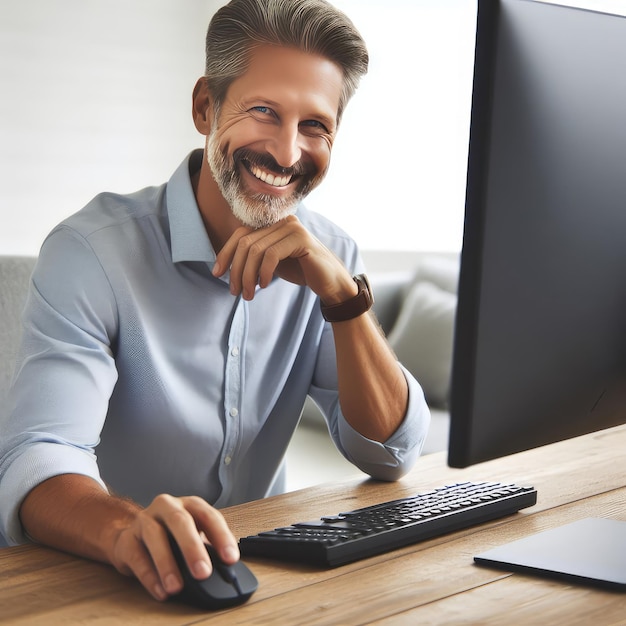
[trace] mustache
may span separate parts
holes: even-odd
[[[233,159],[235,162],[240,161],[244,161],[253,166],[268,170],[277,175],[282,176],[305,176],[313,174],[313,169],[300,161],[289,167],[282,167],[277,162],[269,153],[259,153],[248,148],[238,148],[233,154]]]

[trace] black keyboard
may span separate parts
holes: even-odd
[[[318,520],[293,524],[240,539],[240,548],[242,556],[259,556],[325,567],[333,567],[361,559],[510,514],[536,503],[537,493],[534,488],[502,483],[486,482],[463,482],[442,487],[410,497],[387,502],[345,513],[323,517]]]

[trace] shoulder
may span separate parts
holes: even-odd
[[[157,187],[149,187],[133,193],[125,195],[107,192],[103,192],[95,197],[83,208],[61,222],[55,230],[62,229],[70,229],[86,239],[108,230],[127,230],[140,225],[145,218],[158,217],[163,213],[165,205],[164,199],[165,185]]]
[[[109,299],[111,295],[110,278],[117,268],[129,268],[135,259],[142,259],[142,252],[146,247],[160,251],[162,247],[159,243],[155,246],[150,239],[163,240],[164,222],[161,218],[164,211],[163,187],[154,187],[126,195],[103,193],[98,195],[79,211],[59,223],[46,237],[41,247],[33,277],[34,284],[44,297],[60,309],[64,307],[63,301],[73,302],[79,297],[102,298]],[[147,254],[145,263],[149,262],[151,257]]]
[[[167,217],[165,199],[165,186],[146,188],[137,192],[125,195],[106,192],[96,196],[84,207],[58,224],[47,236],[40,251],[40,257],[52,256],[57,264],[65,264],[71,268],[73,264],[84,262],[86,257],[92,256],[98,259],[103,265],[116,264],[130,255],[137,255],[138,251],[145,247],[145,241],[156,238],[161,240],[167,237]]]

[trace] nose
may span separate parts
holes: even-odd
[[[302,149],[300,143],[300,136],[298,124],[286,124],[284,123],[277,127],[274,135],[268,143],[267,150],[281,167],[291,167],[299,161],[302,155]]]

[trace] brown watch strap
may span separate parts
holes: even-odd
[[[357,295],[344,302],[332,305],[327,305],[321,304],[321,311],[325,320],[331,322],[336,322],[347,321],[359,316],[367,311],[372,307],[374,300],[371,288],[368,280],[365,274],[361,274],[353,277],[358,287],[358,291]]]

